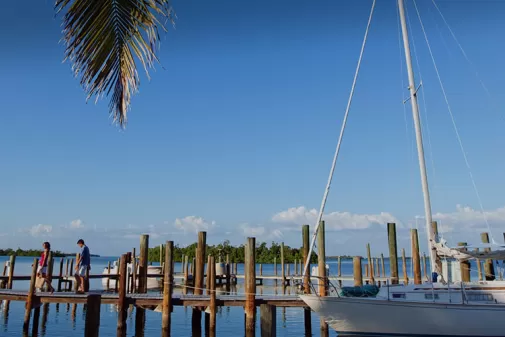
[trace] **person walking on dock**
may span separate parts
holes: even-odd
[[[37,277],[42,279],[42,283],[39,288],[42,288],[44,284],[47,284],[48,288],[48,289],[52,294],[54,291],[54,289],[50,281],[47,276],[47,267],[49,262],[50,244],[49,242],[44,242],[42,246],[43,246],[43,250],[39,261],[39,265],[37,269]]]
[[[87,271],[90,269],[90,255],[89,248],[85,245],[84,240],[80,239],[77,242],[77,244],[81,249],[80,255],[77,261],[75,269],[76,271],[75,277],[77,282],[78,292],[85,292],[84,286]]]

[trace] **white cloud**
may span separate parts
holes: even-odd
[[[453,231],[459,232],[466,231],[476,231],[480,230],[484,231],[488,230],[487,222],[491,228],[499,227],[504,228],[505,220],[505,207],[498,208],[494,210],[486,211],[482,212],[474,209],[468,206],[464,206],[457,204],[455,212],[445,213],[440,212],[433,214],[433,219],[438,221],[440,230],[444,232]]]
[[[348,212],[333,212],[322,215],[325,222],[326,229],[331,230],[358,229],[365,229],[375,224],[384,225],[389,222],[394,222],[401,226],[401,222],[391,214],[386,212],[382,212],[378,214],[355,214]],[[316,222],[318,213],[317,209],[308,209],[304,206],[294,207],[276,214],[271,218],[274,223],[290,225],[298,225],[307,224],[312,225]],[[282,230],[298,230],[300,228],[286,227]]]
[[[208,231],[216,226],[216,222],[212,221],[208,222],[208,221],[201,217],[193,216],[187,216],[183,218],[177,218],[175,221],[175,227],[185,232],[197,233],[200,231]]]
[[[31,235],[35,237],[40,236],[47,236],[51,235],[52,231],[52,226],[50,225],[39,224],[33,226],[27,230]]]
[[[77,220],[72,220],[70,223],[70,228],[74,229],[83,228],[84,226],[84,225],[81,219],[75,219]]]
[[[251,226],[246,223],[244,223],[239,226],[241,230],[243,235],[247,237],[260,237],[264,235],[266,231],[264,226]]]

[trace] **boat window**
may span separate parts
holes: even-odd
[[[404,299],[406,298],[406,294],[404,293],[392,293],[392,298],[400,298]]]
[[[438,300],[439,298],[439,294],[426,293],[425,295],[425,299],[429,300],[433,300],[433,296],[434,294],[434,299]]]
[[[492,294],[467,294],[466,296],[468,301],[493,301],[493,297]]]

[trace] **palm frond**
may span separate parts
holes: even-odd
[[[140,84],[136,63],[140,62],[149,78],[149,70],[158,59],[155,52],[159,38],[159,29],[166,31],[165,23],[170,21],[173,25],[175,17],[169,0],[56,0],[55,8],[58,13],[66,10],[63,20],[63,40],[66,46],[65,59],[72,61],[72,69],[76,77],[81,77],[80,82],[87,94],[87,101],[91,96],[96,96],[96,100],[112,92],[109,108],[111,114],[116,122],[121,126],[125,126],[132,95],[137,92]]]

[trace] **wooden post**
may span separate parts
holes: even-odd
[[[163,246],[164,245],[160,244],[159,256],[159,260],[160,266],[163,266]]]
[[[374,273],[374,268],[373,261],[371,257],[371,254],[370,245],[368,242],[367,247],[367,251],[368,265],[370,278],[370,282],[371,284],[375,284]]]
[[[460,266],[461,280],[464,282],[470,282],[471,278],[470,273],[471,269],[470,262],[468,261],[462,261],[461,263],[460,261]],[[459,242],[457,245],[461,247],[462,246],[467,246],[467,243],[465,242]],[[466,247],[463,251],[467,251]]]
[[[210,320],[209,327],[210,337],[215,336],[216,332],[216,279],[215,258],[211,257],[210,280],[210,304],[209,302],[210,310]],[[229,269],[229,263],[226,264],[228,271]]]
[[[306,294],[310,294],[310,256],[308,256],[309,252],[310,244],[310,240],[309,225],[302,225],[302,242],[303,252],[302,250],[303,258],[303,267],[305,269],[305,265],[309,260],[308,268],[303,280],[304,292]],[[311,317],[311,309],[307,307],[304,307],[304,318],[305,336],[312,336]],[[300,271],[302,275],[305,270],[302,269]]]
[[[186,294],[187,292],[188,287],[189,283],[189,256],[186,255],[185,257],[184,270],[184,281],[183,294]]]
[[[108,261],[107,274],[108,275],[106,283],[106,286],[107,292],[110,288],[110,281],[111,269],[111,265],[110,261]],[[116,278],[115,282],[119,282]]]
[[[227,254],[226,259],[226,292],[230,292],[231,269],[230,260],[229,254]]]
[[[23,333],[27,334],[29,329],[29,325],[32,307],[33,307],[33,301],[35,297],[35,288],[37,275],[37,271],[39,259],[35,258],[33,262],[32,268],[32,272],[30,282],[29,289],[25,306],[25,312],[23,328]]]
[[[495,280],[495,274],[494,270],[493,261],[492,259],[486,259],[484,265],[485,279],[489,281],[494,280]],[[488,233],[484,232],[485,233],[481,233],[481,239],[482,243],[489,243],[489,237]],[[491,248],[485,248],[484,251],[489,253],[490,249]]]
[[[478,277],[479,281],[482,281],[483,279],[483,275],[481,261],[480,259],[476,259],[476,261],[478,272]],[[480,250],[477,248],[476,247],[475,252],[477,252]]]
[[[405,254],[405,250],[406,249],[402,248],[402,265],[404,280],[404,284],[408,284],[409,280],[407,272],[407,267]]]
[[[255,302],[256,285],[255,260],[255,251],[256,245],[255,238],[249,237],[245,246],[245,265],[244,269],[245,273],[245,298],[246,300],[245,305],[246,327],[246,332],[251,332],[252,334],[255,330],[255,315],[256,311]]]
[[[421,272],[420,259],[419,250],[418,233],[417,229],[411,229],[411,237],[412,257],[411,262],[413,265],[414,280],[414,284],[421,284],[422,282]]]
[[[140,238],[140,249],[139,254],[140,252],[139,264],[138,287],[138,293],[147,293],[147,281],[148,259],[149,235],[143,234]]]
[[[117,333],[117,337],[122,337],[126,336],[127,324],[126,322],[128,305],[126,299],[127,276],[127,272],[126,253],[121,256],[119,267],[118,270],[120,276],[118,281],[117,279],[115,284],[119,284],[118,305],[118,312]]]
[[[381,262],[382,276],[385,277],[386,277],[386,272],[384,258],[384,256],[381,252]]]
[[[198,239],[196,251],[195,265],[194,270],[194,295],[203,295],[204,269],[204,261],[206,253],[206,232],[202,231],[198,233]],[[193,307],[192,316],[192,327],[197,331],[201,331],[201,312],[200,308]]]
[[[362,257],[360,256],[356,256],[354,257],[353,258],[353,270],[354,286],[361,286],[363,285],[362,268]]]
[[[285,243],[281,242],[281,252],[280,250],[281,258],[281,278],[282,286],[284,287],[286,284],[285,269],[284,252],[284,244]]]
[[[173,285],[173,241],[167,241],[165,247],[165,259],[164,282],[163,293],[162,316],[162,337],[166,337],[170,336],[171,322],[172,301]]]
[[[207,295],[210,295],[210,276],[211,270],[210,272],[211,264],[211,256],[209,255],[207,260],[206,277],[206,291]]]
[[[391,284],[399,284],[398,263],[397,247],[396,232],[396,227],[395,223],[387,223],[388,231],[388,237],[390,265],[390,272]]]
[[[438,239],[438,225],[436,221],[432,221],[431,228],[433,236],[437,241]],[[435,264],[438,268],[438,270],[442,271],[442,262],[438,254],[435,254]],[[431,274],[435,271],[433,270],[431,270]],[[431,280],[431,275],[430,277]]]
[[[317,235],[318,261],[318,288],[319,296],[327,296],[327,277],[326,273],[325,252],[325,221],[320,221],[319,225],[319,229]],[[324,319],[320,317],[320,329],[322,335],[328,335],[328,325]]]
[[[59,276],[57,286],[57,291],[60,292],[61,292],[61,288],[62,282],[63,274],[64,258],[61,258],[60,261]]]
[[[424,278],[427,280],[429,280],[428,276],[427,267],[427,263],[426,254],[423,253],[423,262]]]
[[[276,307],[273,305],[265,304],[261,304],[260,307],[261,333],[261,337],[276,337]]]
[[[34,311],[33,315],[32,326],[32,336],[38,336],[38,331],[40,312],[40,306],[36,306],[33,311]]]
[[[17,256],[14,255],[10,256],[10,265],[8,275],[7,289],[12,289],[13,284],[14,270],[16,257]]]
[[[138,268],[136,254],[136,248],[134,247],[132,251],[132,270],[131,274],[132,274],[131,288],[130,288],[132,293],[136,293],[137,291],[137,274]]]
[[[100,318],[101,296],[100,294],[88,294],[87,299],[87,306],[85,322],[85,328],[84,337],[98,337],[99,335]]]
[[[381,274],[380,268],[379,261],[379,259],[378,258],[374,258],[375,263],[374,267],[374,271],[379,278]]]
[[[77,292],[79,287],[79,285],[77,281],[77,278],[75,278],[74,287],[74,291]],[[75,259],[75,263],[77,268],[78,267],[77,262],[80,256],[80,255],[81,254],[77,253]],[[73,272],[74,276],[75,276],[75,274],[77,273]]]

